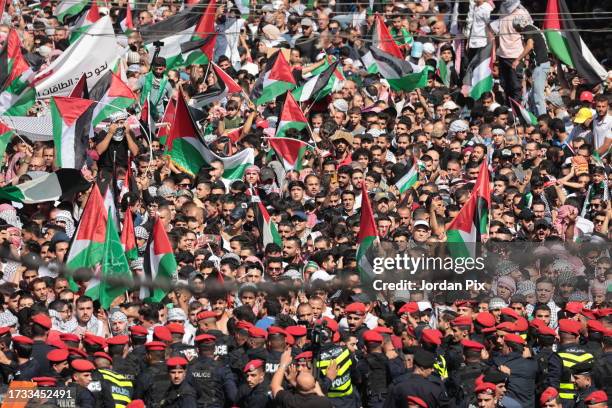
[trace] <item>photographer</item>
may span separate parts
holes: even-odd
[[[96,151],[100,157],[98,161],[99,170],[104,171],[111,172],[113,168],[114,163],[124,164],[128,162],[128,150],[133,157],[137,156],[139,150],[132,131],[130,130],[126,120],[128,116],[124,110],[113,114],[110,119],[111,124],[106,132],[102,131],[96,141]]]

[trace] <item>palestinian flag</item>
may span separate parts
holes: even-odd
[[[138,259],[138,253],[136,243],[133,220],[132,210],[128,207],[125,213],[124,220],[122,228],[121,237],[121,244],[125,253],[128,262]]]
[[[65,97],[52,97],[50,102],[53,131],[53,138],[56,149],[56,165],[61,168],[72,168],[81,169],[85,161],[89,144],[89,134],[92,123],[92,114],[95,101],[85,99]]]
[[[418,88],[424,88],[427,84],[428,76],[432,69],[430,66],[420,67],[414,65],[407,61],[395,57],[375,47],[371,47],[370,52],[378,68],[380,75],[387,80],[392,90],[397,90],[412,91]]]
[[[274,100],[275,98],[289,90],[295,88],[296,84],[292,74],[291,69],[282,52],[279,50],[269,58],[263,73],[261,73],[255,84],[250,97],[257,106]]]
[[[107,213],[104,207],[103,199],[97,185],[94,184],[91,190],[67,256],[66,266],[73,271],[80,268],[93,268],[100,264],[104,255],[104,244],[106,236],[107,222]],[[70,286],[73,291],[78,291],[79,288],[72,276],[67,276]]]
[[[201,17],[197,25],[190,41],[181,45],[181,49],[183,54],[184,65],[204,65],[213,61],[215,43],[216,43],[215,21],[217,5],[215,0],[211,0]]]
[[[169,287],[176,274],[177,269],[177,265],[169,239],[162,222],[159,218],[155,218],[153,229],[147,244],[144,261],[144,271],[146,280],[154,285],[153,291],[147,288],[143,288],[145,292],[149,292],[144,300],[152,302],[160,302],[168,292],[164,289]]]
[[[486,160],[483,160],[474,188],[470,197],[454,220],[450,223],[447,233],[447,241],[451,255],[456,258],[475,257],[476,253],[476,243],[481,241],[481,235],[487,233],[488,227],[488,212],[490,205],[490,195],[489,174]]]
[[[341,71],[338,67],[339,62],[337,60],[330,65],[327,60],[323,65],[312,71],[312,76],[302,85],[293,90],[292,94],[295,99],[300,102],[304,102],[310,99],[318,100],[328,95],[332,92],[337,85],[338,80],[344,80],[344,77]]]
[[[582,39],[573,21],[571,13],[566,4],[565,0],[548,0],[543,26],[548,47],[557,58],[566,65],[576,70],[581,78],[585,79],[588,84],[594,85],[600,83],[605,80],[607,76],[607,72],[595,58],[588,47]]]
[[[302,168],[304,156],[307,150],[314,151],[313,147],[307,143],[300,140],[290,138],[278,137],[274,137],[268,139],[271,148],[276,152],[277,156],[283,160],[283,163],[286,170],[301,170]]]
[[[212,162],[214,159],[220,159],[224,165],[224,173],[222,177],[227,180],[237,180],[242,178],[245,169],[254,163],[254,154],[253,149],[248,148],[230,157],[221,157],[212,152],[208,147],[204,145],[200,139],[197,129],[191,117],[187,106],[183,98],[179,97],[177,103],[176,111],[174,118],[166,143],[168,153],[173,163],[180,169],[192,175],[197,174],[201,167]]]
[[[409,171],[398,180],[395,184],[400,193],[404,193],[411,188],[416,185],[419,179],[418,167],[414,164]]]
[[[274,243],[282,247],[282,239],[277,229],[277,227],[272,220],[265,206],[258,195],[254,195],[250,198],[254,204],[253,208],[256,220],[260,233],[264,249],[269,243]]]
[[[142,125],[146,128],[148,135],[150,139],[154,137],[156,133],[156,124],[152,117],[150,107],[150,99],[147,97],[140,113],[139,121],[140,121]]]
[[[308,127],[308,122],[299,106],[290,92],[287,92],[286,97],[277,127],[276,137],[283,137],[288,129],[295,129],[300,131]]]
[[[379,236],[377,228],[365,183],[362,183],[361,194],[362,200],[360,212],[360,227],[357,239],[358,246],[356,255],[357,265],[360,272],[362,283],[371,280],[374,276],[372,260],[373,255],[370,249],[374,246]]]
[[[62,0],[55,8],[55,15],[62,24],[64,24],[66,19],[70,17],[75,16],[83,12],[84,9],[89,5],[90,1],[88,0]]]
[[[5,123],[0,122],[0,166],[3,162],[3,159],[8,145],[12,139],[15,134],[13,130],[4,124]]]
[[[30,84],[30,80],[34,77],[34,73],[21,52],[21,44],[17,32],[10,29],[5,45],[0,52],[0,114],[8,116],[25,116],[30,108],[34,105],[36,97],[36,91]]]
[[[137,97],[126,84],[122,81],[120,77],[109,70],[99,80],[90,91],[90,98],[98,102],[94,108],[92,125],[95,126],[104,120],[110,117],[113,113],[124,110],[129,107],[137,101]]]
[[[216,85],[208,88],[205,92],[198,94],[193,97],[194,107],[201,109],[213,103],[228,97],[230,94],[243,92],[243,90],[235,81],[235,80],[216,64],[211,61],[211,66],[214,70],[217,81]]]
[[[87,83],[87,79],[85,74],[83,74],[71,92],[69,96],[70,97],[86,99],[90,99],[89,96],[89,91]]]
[[[69,41],[72,44],[86,32],[89,28],[92,25],[96,22],[101,18],[96,0],[93,0],[90,7],[83,14],[79,19],[76,24],[72,27],[70,36]]]
[[[377,48],[391,55],[396,58],[401,59],[405,58],[400,48],[394,40],[385,24],[382,15],[377,15],[376,17],[374,31],[372,37],[372,48]]]
[[[61,201],[65,199],[70,199],[75,193],[86,190],[90,184],[82,176],[80,170],[64,168],[21,184],[8,186],[0,188],[0,200],[7,200],[27,204],[32,204],[50,201]]]
[[[517,101],[512,98],[509,98],[512,104],[513,112],[514,110],[515,117],[520,117],[523,123],[527,125],[532,125],[534,126],[538,124],[537,118],[534,114],[525,108],[521,103]]]
[[[362,65],[368,74],[375,74],[379,73],[378,67],[375,60],[369,47],[365,51],[362,49],[358,51]]]
[[[126,15],[124,19],[120,22],[120,25],[124,33],[127,34],[131,33],[135,28],[133,21],[133,17],[132,12],[130,1],[128,1],[126,5]]]
[[[484,47],[480,48],[478,52],[469,63],[463,80],[463,84],[466,91],[466,96],[468,96],[475,100],[479,99],[483,93],[490,92],[493,88],[492,66],[495,60],[493,43],[489,43]]]
[[[170,99],[167,105],[163,116],[161,122],[156,123],[156,133],[159,138],[161,143],[165,144],[165,138],[168,136],[171,125],[173,123],[175,114],[176,106],[176,99]]]

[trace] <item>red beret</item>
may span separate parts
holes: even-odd
[[[216,337],[214,335],[206,334],[201,334],[195,337],[195,343],[213,343],[216,341]]]
[[[264,363],[262,360],[258,359],[254,360],[252,360],[248,362],[245,366],[243,370],[244,373],[261,368],[263,367]]]
[[[148,330],[144,327],[139,325],[129,326],[129,330],[132,336],[147,336],[148,334]]]
[[[297,337],[301,337],[306,336],[307,332],[307,331],[306,327],[302,326],[290,326],[285,329],[286,333],[292,336]]]
[[[482,350],[485,348],[484,345],[478,342],[466,339],[465,339],[461,341],[462,346],[465,348],[478,350]]]
[[[535,318],[528,324],[532,327],[539,328],[537,327],[543,326],[547,326],[545,322],[543,320],[536,318]]]
[[[484,334],[494,333],[496,331],[496,327],[486,327],[480,330]]]
[[[583,307],[583,308],[580,314],[581,314],[589,319],[596,319],[597,317],[594,311]]]
[[[92,345],[97,345],[103,348],[107,347],[106,346],[106,340],[102,337],[94,335],[86,332],[83,338],[83,342]]]
[[[143,400],[137,399],[138,400],[133,400],[129,403],[127,404],[125,408],[145,408],[145,405]]]
[[[147,342],[145,345],[146,350],[149,351],[160,351],[165,350],[167,346],[164,342],[158,341],[150,341],[152,342]]]
[[[32,378],[33,383],[34,381],[38,386],[45,387],[55,387],[57,384],[57,379],[53,377],[36,377]]]
[[[170,323],[166,325],[171,334],[183,334],[185,333],[185,329],[183,324],[179,323]]]
[[[419,308],[417,302],[407,302],[398,310],[398,314],[400,315],[405,314],[409,314],[414,313],[419,311]]]
[[[60,339],[65,342],[74,342],[78,343],[80,342],[80,338],[76,335],[71,333],[61,333],[60,335]]]
[[[75,371],[80,372],[87,372],[95,370],[95,366],[89,360],[83,359],[76,359],[71,362],[71,366]]]
[[[169,368],[178,367],[185,367],[188,365],[188,361],[183,357],[172,357],[166,360],[166,364]]]
[[[267,331],[268,333],[268,335],[282,335],[286,337],[287,334],[285,330],[279,327],[275,326],[270,326]]]
[[[488,327],[494,327],[496,323],[496,321],[494,315],[488,312],[482,312],[477,314],[475,319],[481,326]]]
[[[155,340],[167,342],[172,342],[172,335],[169,329],[165,326],[158,326],[154,328],[153,333],[153,337]]]
[[[109,338],[106,340],[108,345],[125,345],[129,343],[129,337],[126,335],[118,335],[120,336],[116,336]]]
[[[605,328],[603,324],[599,321],[595,320],[589,320],[587,323],[588,331],[593,332],[603,333],[605,332]]]
[[[10,331],[10,327],[0,327],[0,336],[2,336],[9,333]]]
[[[591,393],[584,399],[585,403],[589,405],[592,404],[606,403],[608,400],[606,392],[602,391],[603,390],[599,390]]]
[[[525,344],[525,340],[520,336],[512,333],[507,333],[503,338],[505,342],[511,342],[519,344]]]
[[[524,332],[528,330],[529,325],[527,320],[525,318],[521,317],[520,317],[514,322],[515,328],[516,330],[520,332]]]
[[[52,328],[52,322],[50,318],[46,315],[41,313],[39,313],[31,317],[32,322],[41,326],[49,330]]]
[[[601,318],[609,315],[612,314],[612,308],[601,308],[603,309],[598,309],[594,311],[597,314],[598,318]]]
[[[559,328],[559,332],[563,332],[573,334],[578,336],[580,334],[581,324],[580,322],[574,320],[566,319],[560,319],[558,323]]]
[[[556,334],[557,334],[555,330],[544,324],[537,327],[537,333],[540,335],[545,335],[556,336]]]
[[[439,345],[442,343],[442,334],[439,330],[433,329],[423,329],[421,339],[424,343]]]
[[[319,323],[322,323],[322,321],[326,321],[327,323],[327,327],[335,333],[336,332],[338,332],[339,328],[338,322],[330,317],[324,316],[320,321],[319,319]]]
[[[286,343],[290,346],[296,345],[295,344],[295,338],[289,334],[286,334]]]
[[[203,312],[199,312],[196,317],[198,321],[206,319],[214,318],[217,319],[217,315],[216,312],[212,311],[201,311]]]
[[[568,302],[566,305],[564,310],[573,314],[580,314],[582,311],[583,307],[583,303],[581,302]]]
[[[454,326],[467,326],[471,327],[472,325],[472,319],[468,316],[459,316],[452,320],[451,325]]]
[[[488,382],[482,382],[475,387],[475,392],[477,393],[481,393],[494,394],[496,391],[496,385],[492,383]]]
[[[78,356],[86,359],[88,356],[86,352],[80,349],[71,347],[68,347],[69,354],[72,356]]]
[[[302,360],[300,359],[308,360],[312,360],[313,356],[313,352],[311,351],[305,351],[295,356],[294,360]]]
[[[504,331],[509,332],[514,332],[516,331],[516,327],[514,323],[508,322],[504,322],[502,323],[501,323],[496,326],[496,330]]]
[[[373,330],[381,334],[386,334],[391,335],[393,334],[393,330],[391,328],[383,326],[378,326],[373,329]]]
[[[454,301],[454,305],[457,307],[461,307],[464,306],[469,307],[473,307],[475,303],[473,300],[462,299]]]
[[[428,408],[428,404],[425,401],[418,397],[414,396],[407,396],[407,398],[406,398],[408,403],[415,404],[423,408]]]
[[[236,328],[239,329],[243,330],[247,330],[254,326],[253,324],[247,321],[243,321],[241,320],[236,323]]]
[[[363,333],[363,338],[364,342],[377,343],[381,343],[383,342],[383,338],[381,334],[373,330],[368,330]]]
[[[93,358],[103,358],[111,362],[111,364],[113,360],[112,358],[109,354],[99,351],[101,352],[95,352],[93,356],[95,357]]]
[[[549,401],[552,399],[556,398],[558,395],[558,391],[553,387],[549,387],[544,390],[540,397],[540,405],[543,406]]]
[[[248,333],[249,337],[256,338],[267,338],[267,331],[258,327],[252,327],[248,329]]]
[[[56,349],[47,353],[47,360],[53,363],[57,363],[65,361],[67,361],[69,356],[69,351],[66,349]]]
[[[345,309],[345,314],[352,314],[365,315],[366,311],[366,305],[360,302],[356,302],[349,304]]]
[[[24,336],[13,336],[12,339],[13,343],[25,345],[31,345],[33,344],[33,340],[31,338]]]
[[[501,309],[501,315],[503,315],[511,317],[515,319],[517,319],[520,317],[518,313],[514,310],[511,308],[506,307]]]
[[[47,340],[46,344],[51,346],[57,349],[67,349],[67,345],[62,341],[59,339],[47,339]]]

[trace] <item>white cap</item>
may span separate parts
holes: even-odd
[[[310,280],[312,282],[316,281],[314,280],[319,280],[328,281],[333,279],[333,276],[327,273],[326,271],[322,270],[317,270],[311,275]]]

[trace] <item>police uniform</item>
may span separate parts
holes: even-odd
[[[236,399],[238,407],[243,408],[265,408],[272,407],[273,405],[270,389],[270,384],[266,381],[265,376],[263,381],[252,388],[246,382],[239,387]],[[248,373],[249,371],[256,370],[263,368],[264,361],[259,359],[250,361],[246,364],[242,371],[244,373]]]
[[[144,368],[135,381],[134,399],[143,399],[147,407],[156,408],[161,407],[160,402],[162,401],[164,394],[171,384],[168,373],[168,370],[165,362],[156,362]],[[159,342],[149,342],[146,347],[148,350],[157,351],[165,350],[166,344]]]
[[[44,376],[50,376],[53,374],[46,354],[55,349],[41,340],[34,340],[32,347],[32,353],[31,357],[38,362],[40,369],[39,375]],[[44,314],[38,313],[31,318],[32,322],[50,331],[52,327],[52,322],[50,318]]]
[[[74,384],[75,386],[75,403],[77,407],[82,408],[96,408],[96,398],[90,389],[82,386],[78,384]],[[70,362],[71,368],[76,372],[89,372],[94,373],[95,367],[89,360],[81,359],[76,359]]]
[[[355,363],[354,359],[348,348],[339,345],[327,343],[321,346],[321,348],[316,365],[320,370],[319,380],[322,390],[331,401],[335,408],[351,408],[359,406],[360,399],[357,392],[355,392],[352,381],[353,377],[357,378]],[[334,360],[337,362],[337,377],[332,381],[326,376],[327,369]]]
[[[493,361],[498,368],[503,365],[511,369],[506,395],[518,401],[523,408],[534,408],[535,402],[533,397],[535,393],[535,383],[538,367],[536,361],[530,358],[529,359],[523,358],[521,353],[517,352],[512,352],[503,356],[494,357]],[[510,333],[503,336],[506,343],[510,342],[526,346],[526,341],[518,335]]]
[[[123,408],[131,402],[134,392],[133,382],[115,371],[108,369],[99,369],[97,370],[101,377],[101,381],[102,395],[105,401],[105,405],[104,406],[112,408]]]
[[[389,367],[389,360],[385,354],[381,352],[368,352],[365,357],[357,362],[357,368],[364,379],[362,386],[362,399],[368,408],[382,408],[388,392],[388,385],[391,379]],[[375,342],[382,345],[383,339],[382,335],[373,331],[366,331],[363,336],[365,343]]]
[[[189,383],[186,376],[185,379],[179,384],[170,383],[165,391],[159,406],[162,408],[197,408],[197,395],[195,390]],[[172,357],[167,360],[166,365],[168,370],[179,367],[187,370],[188,362],[184,357]]]
[[[113,371],[124,376],[127,380],[134,381],[137,375],[139,374],[141,366],[141,362],[137,363],[128,357],[133,353],[131,353],[125,358],[121,355],[114,355],[112,361]],[[110,349],[113,346],[127,346],[129,342],[129,337],[126,335],[118,335],[110,338],[106,341]],[[144,361],[144,354],[143,359]]]
[[[560,344],[556,353],[562,359],[563,368],[559,388],[559,396],[561,399],[564,407],[572,406],[575,396],[575,387],[571,380],[571,368],[575,365],[579,363],[587,362],[593,359],[593,355],[585,348],[577,343]],[[569,333],[579,337],[581,326],[579,322],[562,318],[559,322],[559,331]]]

